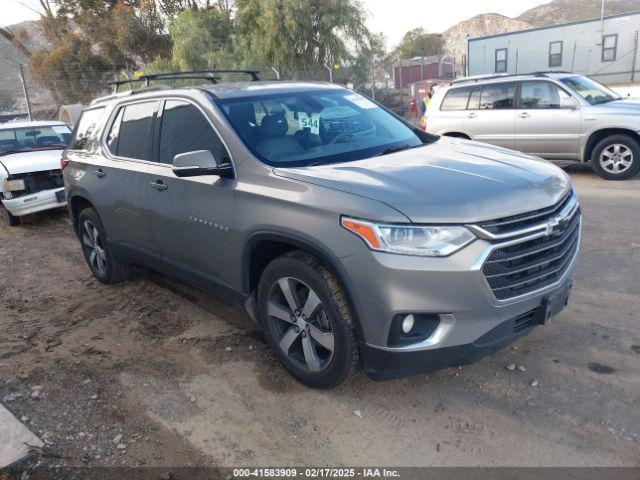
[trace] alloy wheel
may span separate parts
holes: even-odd
[[[104,275],[107,268],[107,263],[106,254],[103,241],[96,227],[91,220],[84,220],[82,227],[82,242],[87,254],[88,262],[94,271],[100,275]]]
[[[335,339],[331,323],[326,310],[316,292],[301,280],[291,277],[282,277],[272,285],[268,298],[268,317],[278,346],[290,361],[300,369],[309,372],[319,372],[325,369],[331,361],[335,347]]]
[[[624,172],[630,168],[634,160],[633,153],[629,147],[623,144],[616,143],[608,146],[604,149],[600,155],[599,162],[603,169],[612,174],[619,174]]]

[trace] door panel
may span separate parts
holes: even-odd
[[[212,175],[183,178],[178,177],[172,172],[171,163],[175,155],[191,151],[209,150],[219,163],[230,161],[225,147],[209,120],[197,105],[181,100],[167,100],[161,112],[158,145],[158,164],[149,165],[147,190],[151,195],[150,206],[153,229],[154,243],[160,251],[165,262],[202,280],[211,280],[221,283],[233,266],[232,262],[236,254],[234,239],[235,180]]]
[[[469,107],[463,122],[465,131],[475,140],[492,144],[511,149],[515,149],[515,102],[516,82],[504,82],[486,84],[471,94],[469,101]]]
[[[100,147],[106,152],[88,175],[95,176],[98,189],[94,191],[105,201],[101,208],[101,217],[110,240],[139,250],[151,248],[152,239],[151,221],[146,214],[149,200],[149,193],[146,187],[148,162],[152,157],[154,129],[159,103],[155,100],[124,104],[117,110],[110,126],[105,146]]]
[[[220,283],[232,266],[231,260],[235,254],[234,234],[235,180],[211,175],[185,178],[176,177],[168,165],[154,165],[149,168],[147,189],[150,193],[150,203],[152,211],[154,243],[160,251],[164,260],[199,277],[210,278]]]
[[[551,82],[543,81],[526,81],[521,84],[519,105],[516,114],[516,148],[521,151],[548,158],[574,159],[578,158],[578,154],[580,134],[580,109],[561,108],[563,97],[569,97],[568,94]]]

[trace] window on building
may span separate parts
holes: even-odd
[[[603,36],[602,47],[602,62],[611,62],[616,60],[617,56],[617,44],[618,36],[619,35],[615,34]]]
[[[480,109],[510,109],[514,107],[514,99],[516,88],[516,83],[514,82],[505,83],[489,84],[483,86],[480,101]]]
[[[549,47],[549,68],[558,67],[562,66],[563,43],[562,41],[553,41],[555,42],[550,42]]]
[[[507,73],[507,59],[508,49],[505,48],[501,49],[495,49],[495,73]]]

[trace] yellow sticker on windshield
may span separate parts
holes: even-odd
[[[304,112],[298,112],[299,126],[301,128],[309,128],[312,134],[319,135],[320,131],[320,117],[319,113],[314,113],[310,116]]]

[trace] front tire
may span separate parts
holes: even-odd
[[[10,213],[4,206],[0,205],[0,216],[6,217],[6,221],[8,225],[13,227],[21,225],[23,219],[19,216],[15,216]]]
[[[640,171],[640,145],[636,139],[627,135],[620,134],[607,137],[598,143],[593,151],[592,160],[592,166],[595,173],[605,180],[626,180],[631,178]]]
[[[281,363],[295,378],[309,387],[326,389],[338,386],[354,373],[358,363],[358,348],[353,322],[345,296],[335,277],[313,257],[303,252],[295,251],[277,258],[268,265],[260,278],[257,297],[259,319],[273,350]]]
[[[103,226],[97,213],[93,208],[87,208],[80,212],[77,223],[78,233],[85,259],[93,275],[101,282],[107,284],[117,283],[125,280],[131,271],[129,265],[120,262],[114,255],[107,241],[107,236]]]

